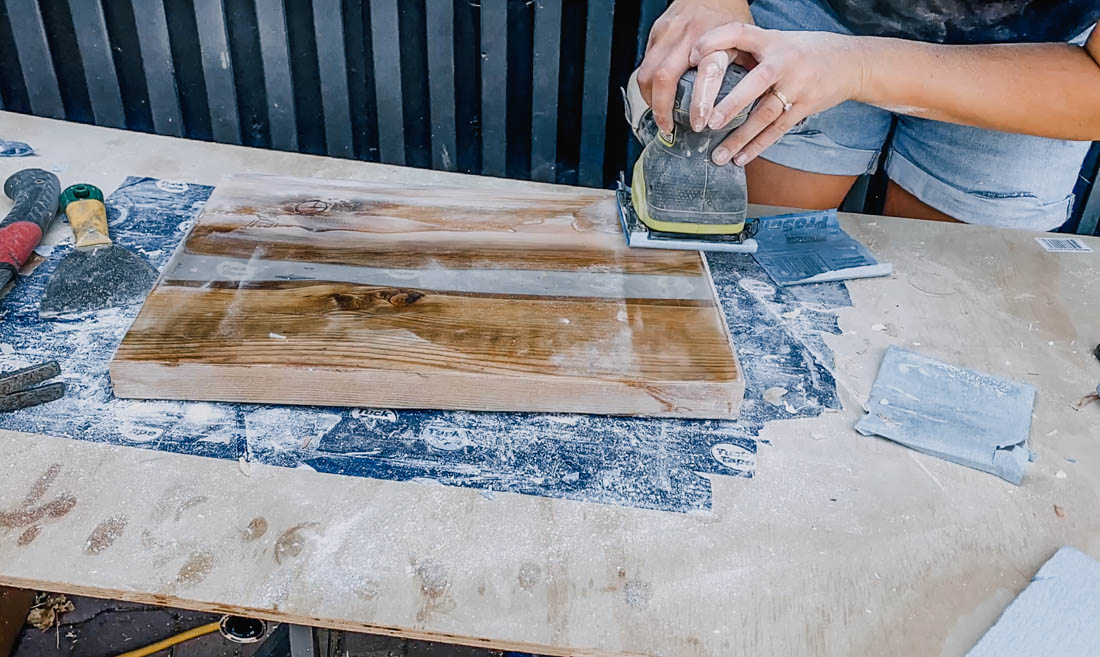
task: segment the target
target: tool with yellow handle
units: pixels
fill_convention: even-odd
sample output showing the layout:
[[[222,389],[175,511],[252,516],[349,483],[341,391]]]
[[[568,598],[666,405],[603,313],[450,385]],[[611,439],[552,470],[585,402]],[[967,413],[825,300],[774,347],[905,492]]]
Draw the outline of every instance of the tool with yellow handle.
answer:
[[[61,209],[67,217],[75,237],[75,248],[79,249],[111,245],[107,222],[107,216],[102,193],[97,187],[85,184],[69,186],[62,194],[59,203]]]
[[[143,259],[131,252],[114,244],[110,238],[107,214],[101,191],[93,185],[80,184],[69,187],[61,193],[59,204],[68,219],[75,238],[74,250],[59,263],[46,288],[40,304],[40,315],[47,318],[65,314],[86,312],[136,303],[143,300],[157,279],[157,272]]]

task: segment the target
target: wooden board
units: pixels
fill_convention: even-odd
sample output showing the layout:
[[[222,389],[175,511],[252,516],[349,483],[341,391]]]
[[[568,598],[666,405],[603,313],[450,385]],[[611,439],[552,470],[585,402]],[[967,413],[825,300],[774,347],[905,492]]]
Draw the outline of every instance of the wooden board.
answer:
[[[612,192],[564,188],[550,193],[473,191],[469,189],[251,176],[230,176],[219,185],[118,350],[111,367],[115,394],[121,397],[414,408],[565,412],[723,418],[735,418],[745,387],[705,263],[697,252],[629,250],[622,239]]]

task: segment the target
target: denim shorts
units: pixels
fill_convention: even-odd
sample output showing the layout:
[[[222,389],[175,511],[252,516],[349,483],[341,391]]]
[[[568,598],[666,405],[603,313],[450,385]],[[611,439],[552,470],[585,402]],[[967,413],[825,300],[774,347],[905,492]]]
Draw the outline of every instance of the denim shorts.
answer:
[[[1042,231],[1058,227],[1066,221],[1073,205],[1073,189],[1090,142],[1070,141],[1007,133],[896,114],[870,105],[849,101],[817,114],[762,153],[764,159],[794,169],[834,175],[863,175],[877,170],[880,156],[885,155],[885,170],[890,179],[928,205],[968,223]],[[851,34],[824,0],[756,0],[751,6],[753,18],[760,27],[784,30],[811,30]],[[1073,41],[1083,44],[1087,32]],[[892,125],[895,131],[887,144]]]

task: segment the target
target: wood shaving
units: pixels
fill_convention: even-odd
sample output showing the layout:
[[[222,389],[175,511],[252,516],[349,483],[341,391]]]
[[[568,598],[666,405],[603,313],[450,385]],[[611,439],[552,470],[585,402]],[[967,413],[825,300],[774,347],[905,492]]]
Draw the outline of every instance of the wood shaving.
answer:
[[[1075,410],[1079,411],[1093,402],[1100,399],[1100,394],[1095,393],[1091,393],[1091,394],[1084,396],[1074,407]]]
[[[44,632],[59,624],[61,615],[75,610],[75,606],[65,595],[40,592],[35,595],[34,603],[28,613],[26,623]]]

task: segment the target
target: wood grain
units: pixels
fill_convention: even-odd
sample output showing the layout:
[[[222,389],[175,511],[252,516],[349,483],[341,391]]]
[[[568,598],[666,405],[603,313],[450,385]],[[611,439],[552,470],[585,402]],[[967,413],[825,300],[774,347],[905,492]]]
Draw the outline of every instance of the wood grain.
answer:
[[[237,175],[220,184],[116,353],[111,369],[115,393],[121,397],[513,411],[573,412],[736,418],[744,385],[707,270],[698,252],[628,250],[621,237],[613,197],[606,191],[564,189],[550,193],[473,192],[467,189]]]

